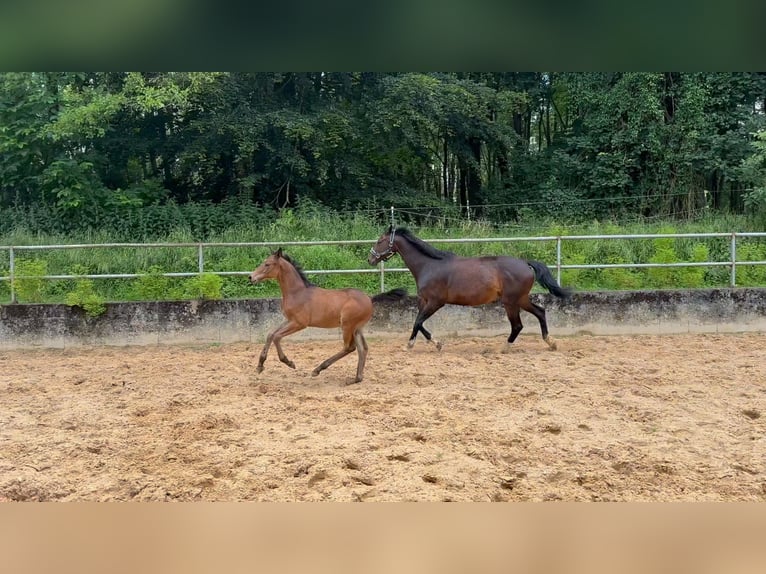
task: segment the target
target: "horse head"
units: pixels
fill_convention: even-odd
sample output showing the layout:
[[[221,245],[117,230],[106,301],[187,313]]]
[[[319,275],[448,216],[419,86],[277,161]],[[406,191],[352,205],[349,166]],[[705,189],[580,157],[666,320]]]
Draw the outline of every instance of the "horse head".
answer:
[[[270,255],[254,270],[250,276],[251,283],[257,283],[264,280],[275,278],[279,275],[280,269],[279,261],[282,257],[282,249],[280,248]]]
[[[383,233],[376,243],[371,249],[368,259],[368,263],[371,265],[376,265],[382,261],[386,261],[392,257],[397,251],[396,246],[394,245],[396,234],[395,228],[391,224],[387,231]]]

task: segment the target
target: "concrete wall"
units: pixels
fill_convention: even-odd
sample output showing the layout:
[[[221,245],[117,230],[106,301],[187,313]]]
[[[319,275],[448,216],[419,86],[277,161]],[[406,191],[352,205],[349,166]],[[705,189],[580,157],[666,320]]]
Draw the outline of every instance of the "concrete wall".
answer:
[[[0,349],[94,345],[127,345],[250,342],[263,342],[268,332],[282,322],[278,299],[250,300],[108,303],[106,312],[98,318],[87,318],[82,310],[64,305],[0,305]],[[533,296],[534,300],[546,308],[550,332],[555,336],[575,335],[579,333],[601,334],[766,331],[766,289],[724,289],[577,293],[564,302],[546,294]],[[494,304],[475,308],[446,306],[426,322],[426,327],[438,338],[466,335],[493,336],[507,335],[511,329],[501,305]],[[401,302],[376,304],[374,317],[365,330],[368,336],[395,336],[407,339],[417,312],[414,297]],[[308,329],[292,336],[298,338],[339,338],[339,330]],[[539,325],[532,315],[522,312],[525,329],[523,335],[539,335]]]

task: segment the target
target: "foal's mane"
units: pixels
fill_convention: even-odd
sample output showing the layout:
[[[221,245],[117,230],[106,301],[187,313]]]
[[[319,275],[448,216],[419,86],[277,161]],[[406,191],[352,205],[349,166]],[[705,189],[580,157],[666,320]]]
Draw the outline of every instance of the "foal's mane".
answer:
[[[404,238],[423,254],[431,258],[440,260],[452,258],[456,256],[453,252],[438,250],[417,237],[406,228],[400,227],[395,230],[395,234]]]
[[[301,265],[296,261],[292,258],[286,254],[282,253],[281,258],[285,260],[293,266],[297,272],[306,287],[316,286],[307,277]]]

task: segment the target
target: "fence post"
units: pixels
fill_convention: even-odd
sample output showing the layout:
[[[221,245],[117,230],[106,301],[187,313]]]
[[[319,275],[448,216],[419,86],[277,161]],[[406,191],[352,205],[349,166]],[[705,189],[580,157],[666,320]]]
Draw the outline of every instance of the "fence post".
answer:
[[[380,260],[379,264],[380,276],[380,291],[381,293],[385,292],[384,271],[384,262]]]
[[[200,275],[202,275],[204,271],[203,245],[204,244],[200,243],[198,245],[198,271]]]
[[[561,286],[561,236],[557,236],[556,241],[556,259],[557,277],[557,281]]]
[[[736,231],[731,234],[730,252],[731,258],[730,286],[735,288],[736,284]]]
[[[9,264],[10,286],[10,293],[11,303],[14,304],[16,303],[15,283],[14,273],[15,267],[15,261],[14,250],[13,246],[9,246]]]

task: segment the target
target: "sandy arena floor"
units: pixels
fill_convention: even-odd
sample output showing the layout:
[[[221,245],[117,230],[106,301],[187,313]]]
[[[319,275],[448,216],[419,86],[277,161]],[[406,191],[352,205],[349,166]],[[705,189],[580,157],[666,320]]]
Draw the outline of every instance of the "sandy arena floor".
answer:
[[[523,335],[510,352],[503,353],[504,337],[447,339],[441,353],[420,340],[414,350],[405,351],[405,338],[372,340],[363,383],[346,387],[356,367],[356,353],[341,360],[317,377],[310,377],[311,368],[340,348],[340,341],[284,340],[285,351],[298,367],[294,371],[279,362],[273,349],[262,375],[254,374],[260,344],[195,347],[176,346],[22,351],[0,351],[0,500],[23,501],[198,500],[335,501],[698,500],[766,500],[766,334],[560,338],[558,351],[550,352],[538,336]]]

